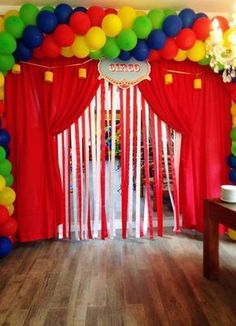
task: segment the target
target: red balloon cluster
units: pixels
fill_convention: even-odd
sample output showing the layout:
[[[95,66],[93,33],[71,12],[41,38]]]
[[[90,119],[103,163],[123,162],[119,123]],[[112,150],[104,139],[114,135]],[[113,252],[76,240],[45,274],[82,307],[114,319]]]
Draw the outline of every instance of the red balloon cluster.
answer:
[[[188,28],[183,28],[179,33],[176,38],[176,43],[179,48],[183,50],[188,50],[192,48],[196,41],[196,35],[192,29]]]
[[[70,18],[70,23],[69,21],[70,26],[75,33],[81,35],[85,35],[88,31],[91,26],[91,21],[87,13],[81,12],[74,12]]]
[[[18,227],[17,221],[12,217],[10,216],[8,210],[5,206],[1,205],[0,206],[0,236],[4,236],[9,238],[11,241],[11,238],[15,237],[16,232]]]
[[[92,27],[93,26],[98,26],[100,27],[102,23],[102,21],[105,15],[106,14],[104,9],[102,7],[98,6],[91,6],[87,11],[87,13],[90,19]]]

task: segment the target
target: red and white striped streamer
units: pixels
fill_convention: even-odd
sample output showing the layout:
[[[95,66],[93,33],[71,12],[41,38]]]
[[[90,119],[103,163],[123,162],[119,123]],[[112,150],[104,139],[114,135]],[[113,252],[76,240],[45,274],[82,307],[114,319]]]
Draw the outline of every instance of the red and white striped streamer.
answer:
[[[180,228],[179,195],[178,178],[180,157],[181,137],[177,134],[171,135],[171,130],[152,112],[136,86],[124,90],[103,81],[90,105],[83,114],[72,126],[57,137],[58,151],[58,159],[65,196],[65,220],[58,230],[59,238],[68,238],[72,235],[77,240],[97,238],[101,235],[102,239],[116,236],[117,227],[120,223],[123,239],[134,234],[138,238],[149,233],[151,239],[156,235],[163,236],[163,172],[165,172],[169,194],[174,212],[174,229],[178,232]],[[120,121],[119,119],[121,137],[120,148],[120,156],[116,158],[117,117],[120,112]],[[116,185],[118,177],[121,190],[121,209],[117,209],[117,199],[120,195]],[[157,215],[153,211],[152,201],[155,200]],[[120,172],[116,170],[118,159],[120,163]],[[143,199],[141,195],[141,186],[145,189]],[[157,226],[157,233],[153,232]]]

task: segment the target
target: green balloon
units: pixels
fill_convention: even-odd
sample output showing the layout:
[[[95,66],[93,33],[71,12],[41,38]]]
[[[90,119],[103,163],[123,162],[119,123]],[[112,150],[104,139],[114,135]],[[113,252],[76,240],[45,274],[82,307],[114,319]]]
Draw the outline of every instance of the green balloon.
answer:
[[[24,23],[20,17],[16,16],[11,16],[6,18],[4,26],[5,26],[5,30],[9,33],[15,38],[17,39],[22,37],[23,32],[25,27]]]
[[[171,15],[177,15],[177,12],[175,10],[171,9],[164,9],[164,13],[165,17],[167,17]]]
[[[165,17],[164,11],[160,9],[154,9],[149,11],[148,16],[150,19],[151,20],[153,29],[161,29],[164,21]]]
[[[0,164],[0,175],[4,176],[4,177],[10,174],[11,172],[12,166],[11,162],[7,159],[5,159],[1,161]]]
[[[4,76],[6,76],[8,72],[9,71],[3,70],[2,71],[0,67],[0,69],[1,71]]]
[[[44,6],[43,9],[42,7],[40,11],[47,11],[54,12],[54,7],[50,6]]]
[[[232,140],[232,141],[236,141],[236,127],[234,127],[231,131],[230,136]]]
[[[0,32],[0,54],[9,54],[13,53],[16,49],[17,44],[15,39],[10,33],[6,32]]]
[[[231,145],[231,153],[236,156],[236,142],[233,141]]]
[[[1,146],[0,147],[0,161],[4,160],[6,157],[6,153],[5,149]]]
[[[110,59],[114,59],[118,57],[120,53],[120,49],[115,40],[116,39],[111,38],[107,38],[106,42],[103,48],[102,49],[103,54],[108,58]]]
[[[36,18],[39,12],[39,9],[34,4],[26,3],[21,6],[19,13],[20,18],[22,19],[26,26],[29,25],[36,25]]]
[[[6,72],[12,68],[15,63],[15,59],[13,55],[0,55],[0,69],[3,73]]]
[[[102,58],[103,56],[103,54],[101,50],[97,50],[95,51],[91,51],[89,55],[90,58],[96,60],[98,60]]]
[[[209,56],[208,58],[206,57],[197,62],[201,65],[209,65],[211,59]]]
[[[137,43],[137,37],[134,31],[130,29],[123,29],[120,33],[117,38],[117,43],[120,48],[121,49],[125,51],[129,51],[135,48],[135,47]]]
[[[12,187],[10,186],[12,186],[14,182],[14,178],[12,174],[8,174],[10,175],[5,176],[6,186]]]
[[[139,39],[143,39],[147,38],[150,33],[152,30],[152,22],[150,18],[146,16],[140,16],[136,18],[133,25],[133,29]]]

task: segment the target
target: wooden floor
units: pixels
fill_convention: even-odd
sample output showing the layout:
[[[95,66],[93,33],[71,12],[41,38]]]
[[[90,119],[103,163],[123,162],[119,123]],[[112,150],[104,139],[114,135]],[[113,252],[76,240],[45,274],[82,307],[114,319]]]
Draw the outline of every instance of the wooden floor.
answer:
[[[225,240],[220,243],[220,281],[207,281],[202,275],[202,242],[198,235],[185,234],[175,235],[169,232],[164,238],[155,240],[96,240],[80,242],[58,241],[45,241],[16,248],[7,258],[0,260],[0,325],[25,326],[51,325],[55,326],[66,325],[72,326],[89,325],[93,326],[140,325],[236,325],[236,243]]]

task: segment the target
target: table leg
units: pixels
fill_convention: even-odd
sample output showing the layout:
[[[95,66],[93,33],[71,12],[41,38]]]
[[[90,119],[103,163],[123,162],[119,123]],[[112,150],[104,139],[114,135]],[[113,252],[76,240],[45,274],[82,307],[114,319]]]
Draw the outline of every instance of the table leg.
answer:
[[[205,210],[204,225],[205,228],[204,233],[203,256],[203,272],[205,277],[209,279],[218,279],[219,269],[219,241],[218,226],[218,222],[212,218],[210,216],[210,212],[207,206],[205,206]]]

